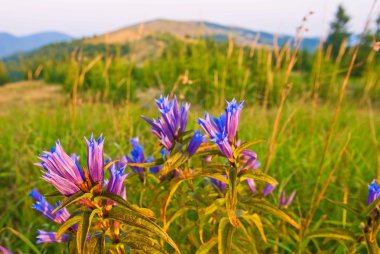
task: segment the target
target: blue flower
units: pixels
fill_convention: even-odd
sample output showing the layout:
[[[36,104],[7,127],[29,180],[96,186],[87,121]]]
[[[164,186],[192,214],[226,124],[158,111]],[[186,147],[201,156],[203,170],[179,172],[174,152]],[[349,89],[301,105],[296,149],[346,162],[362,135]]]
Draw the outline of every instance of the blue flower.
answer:
[[[62,236],[58,238],[56,232],[47,232],[43,230],[38,230],[37,240],[36,242],[37,244],[42,243],[60,243],[67,242],[69,239],[69,235],[65,234],[62,234]]]
[[[371,184],[368,187],[369,192],[368,197],[367,205],[369,205],[377,199],[380,195],[380,185],[377,184],[376,180],[373,180]]]
[[[125,159],[127,163],[144,163],[153,162],[154,160],[152,156],[150,156],[146,159],[143,148],[139,143],[139,141],[137,137],[130,139],[133,148],[130,153],[131,156],[125,156],[124,159]],[[144,173],[144,167],[134,166],[130,165],[130,167],[133,171],[134,172],[139,174],[142,176]],[[158,172],[161,168],[161,166],[156,166],[149,168],[152,173]]]
[[[152,127],[151,132],[159,138],[160,142],[167,150],[171,151],[174,146],[175,142],[185,131],[187,124],[188,116],[188,112],[190,104],[186,103],[181,105],[180,107],[176,97],[170,102],[168,96],[163,98],[162,94],[156,102],[162,118],[159,117],[157,120],[151,120],[144,116],[143,115],[143,119],[149,123]]]
[[[30,193],[29,196],[33,198],[36,202],[32,207],[33,208],[38,211],[51,220],[59,224],[63,224],[70,216],[70,213],[66,210],[68,209],[64,208],[60,210],[53,214],[52,211],[61,204],[59,203],[54,206],[50,205],[45,199],[38,191],[37,189],[33,189]]]
[[[243,107],[243,101],[237,104],[235,98],[231,102],[227,102],[228,106],[225,110],[225,113],[218,118],[214,117],[212,121],[210,116],[207,112],[204,119],[200,118],[198,122],[208,135],[212,142],[216,143],[224,156],[231,160],[234,160],[233,156],[233,152],[232,145],[236,146],[236,135],[238,126],[240,119],[240,113]]]
[[[273,190],[277,187],[269,184],[268,184],[264,187],[264,191],[263,189],[262,195],[266,196],[272,193],[273,191]]]
[[[110,179],[108,182],[107,187],[107,191],[117,195],[122,196],[125,191],[124,182],[126,178],[128,175],[128,173],[125,174],[124,172],[126,165],[120,166],[120,164],[119,164],[114,163],[109,169],[110,175]]]
[[[187,148],[188,153],[190,157],[195,153],[203,141],[204,137],[199,130],[195,132]]]

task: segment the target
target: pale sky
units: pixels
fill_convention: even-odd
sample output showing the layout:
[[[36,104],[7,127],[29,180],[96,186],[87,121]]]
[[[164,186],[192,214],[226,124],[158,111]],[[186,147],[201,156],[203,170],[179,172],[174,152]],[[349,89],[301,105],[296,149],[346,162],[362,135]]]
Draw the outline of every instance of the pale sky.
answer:
[[[296,26],[300,24],[301,18],[311,10],[315,13],[309,20],[307,24],[309,31],[308,36],[325,36],[328,31],[329,23],[333,17],[339,3],[343,4],[352,18],[349,24],[351,31],[358,33],[363,29],[367,15],[374,0],[235,0],[231,1],[223,0],[84,0],[0,0],[0,32],[7,32],[17,35],[24,35],[44,31],[56,31],[63,32],[75,37],[89,36],[115,30],[128,25],[157,18],[163,18],[181,20],[205,20],[227,25],[233,25],[260,31],[265,31],[280,34],[294,34]],[[379,3],[374,11],[376,15],[380,12]]]

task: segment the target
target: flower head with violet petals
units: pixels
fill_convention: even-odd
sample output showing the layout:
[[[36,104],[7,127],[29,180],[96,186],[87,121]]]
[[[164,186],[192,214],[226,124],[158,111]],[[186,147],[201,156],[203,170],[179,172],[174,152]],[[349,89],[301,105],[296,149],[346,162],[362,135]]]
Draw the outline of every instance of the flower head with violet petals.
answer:
[[[143,147],[141,146],[137,137],[130,139],[130,141],[133,149],[131,151],[129,157],[128,155],[123,157],[122,161],[124,161],[127,163],[144,163],[153,162],[154,160],[152,156],[150,156],[146,158]],[[145,175],[144,174],[144,167],[135,166],[129,165],[133,172],[137,173],[141,176]],[[153,172],[157,171],[158,172],[161,168],[158,166],[156,166],[149,169]]]
[[[227,102],[228,106],[225,110],[225,113],[218,118],[214,117],[212,121],[210,116],[207,112],[204,119],[200,118],[198,122],[208,135],[212,141],[218,145],[219,149],[225,157],[227,157],[230,161],[234,161],[233,154],[233,146],[236,146],[236,135],[240,118],[240,113],[243,107],[244,100],[238,104],[234,98],[231,102]]]
[[[86,137],[85,139],[87,146],[87,165],[91,179],[94,183],[99,183],[103,181],[104,177],[104,157],[103,153],[104,139],[103,141],[102,136],[101,134],[97,140],[95,140],[92,134],[89,141]]]
[[[367,205],[369,205],[373,202],[378,198],[380,197],[380,185],[379,183],[378,185],[376,180],[373,180],[369,186],[368,184],[368,189],[369,191],[368,196]]]
[[[189,103],[185,103],[180,106],[178,102],[176,96],[171,102],[168,97],[163,97],[162,94],[156,102],[158,108],[161,114],[161,119],[160,117],[156,120],[151,120],[144,116],[141,117],[150,124],[152,128],[151,130],[153,134],[159,138],[161,144],[169,151],[171,151],[179,137],[184,133],[187,125],[188,116],[188,112],[190,105]]]
[[[13,254],[13,252],[0,245],[0,253],[5,254]]]
[[[189,155],[189,157],[193,156],[198,149],[200,145],[201,145],[204,140],[204,134],[203,136],[199,130],[198,130],[196,131],[195,131],[193,136],[187,148],[187,151]]]
[[[37,203],[33,204],[32,208],[38,211],[51,220],[57,223],[58,224],[63,224],[70,216],[70,214],[65,207],[53,214],[53,210],[61,204],[59,203],[54,206],[50,205],[43,196],[39,193],[37,189],[33,189],[30,193],[29,196],[33,198],[35,202]]]
[[[212,178],[211,177],[211,182],[212,182],[214,186],[222,192],[224,192],[225,188],[226,190],[227,184],[225,182]],[[225,175],[222,176],[227,179],[227,176]]]
[[[293,191],[288,198],[286,198],[286,194],[284,190],[281,194],[280,199],[280,207],[285,208],[289,207],[293,201],[294,198],[296,194],[296,191]]]
[[[69,235],[67,234],[62,234],[61,238],[60,236],[59,238],[56,232],[49,232],[42,230],[38,230],[37,240],[36,242],[37,244],[44,243],[59,243],[68,242],[69,238]]]
[[[83,168],[79,165],[78,158],[75,154],[71,156],[67,155],[63,149],[59,141],[56,142],[56,146],[52,148],[50,152],[44,151],[42,155],[39,158],[41,162],[34,164],[44,169],[42,171],[43,175],[42,178],[53,186],[61,193],[66,196],[70,196],[80,191],[88,192],[96,184],[103,182],[103,171],[104,167],[103,150],[103,141],[101,137],[96,141],[91,137],[89,142],[86,138],[87,148],[87,164],[88,168]]]

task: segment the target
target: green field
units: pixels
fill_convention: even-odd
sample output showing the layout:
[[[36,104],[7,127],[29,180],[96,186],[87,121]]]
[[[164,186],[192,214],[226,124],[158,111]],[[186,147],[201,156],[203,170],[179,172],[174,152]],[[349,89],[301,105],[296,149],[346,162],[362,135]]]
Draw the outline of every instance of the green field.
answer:
[[[31,81],[0,87],[0,157],[2,162],[0,168],[1,198],[0,243],[17,253],[32,253],[31,244],[26,244],[27,238],[34,244],[37,228],[56,230],[31,208],[32,203],[27,193],[36,186],[42,193],[50,193],[53,189],[40,178],[40,169],[33,165],[41,151],[54,145],[55,140],[59,138],[68,153],[75,152],[85,159],[84,136],[104,134],[105,138],[105,152],[107,157],[114,158],[128,153],[130,149],[129,139],[138,135],[147,153],[157,155],[159,148],[156,138],[150,134],[149,125],[140,118],[142,114],[151,117],[157,116],[152,93],[141,94],[142,99],[131,102],[115,104],[109,102],[79,101],[73,107],[72,100],[59,86],[46,84],[42,82]],[[336,170],[312,221],[308,233],[319,232],[324,238],[314,237],[300,243],[297,231],[277,218],[262,213],[265,233],[268,241],[264,242],[257,233],[253,233],[257,248],[268,253],[278,252],[283,253],[299,250],[303,253],[329,253],[366,252],[364,241],[354,241],[362,232],[361,223],[365,223],[336,203],[348,204],[359,210],[366,209],[367,186],[378,174],[378,161],[380,157],[377,138],[380,131],[379,109],[367,101],[359,104],[356,100],[349,99],[344,101],[334,129],[324,162],[318,192],[322,189],[331,171]],[[251,99],[244,105],[238,137],[242,140],[264,140],[251,148],[257,153],[263,171],[270,153],[269,174],[279,181],[279,187],[267,198],[272,204],[278,205],[281,191],[297,191],[295,201],[287,210],[293,219],[301,223],[307,215],[310,204],[310,200],[337,102],[333,100],[315,105],[311,96],[307,95],[284,101],[282,112],[278,114],[278,103],[268,108]],[[217,193],[215,189],[202,178],[192,182],[196,189],[192,190],[186,185],[180,185],[168,208],[168,216],[172,216],[180,207],[208,207]],[[200,218],[190,211],[179,216],[172,224],[168,231],[183,253],[192,253],[202,245],[198,229]],[[153,183],[145,189],[137,177],[129,175],[126,182],[127,195],[130,202],[152,209],[159,218],[159,209],[165,191]],[[202,105],[192,103],[189,121],[190,128],[199,128],[196,124],[198,118],[205,114]],[[353,238],[325,233],[332,228],[346,229],[345,234],[352,232]],[[51,253],[61,249],[60,245],[39,245],[41,252]],[[238,236],[234,241],[234,252],[242,252],[245,240]],[[223,110],[222,106],[209,108],[210,113],[217,115]],[[228,99],[241,96],[240,90],[224,95]],[[211,237],[210,228],[206,227],[205,240]],[[251,93],[245,93],[244,98],[256,97]],[[278,127],[274,127],[276,116],[278,116]],[[143,187],[145,192],[144,197],[140,197]],[[277,133],[273,140],[273,128]],[[185,96],[184,100],[195,101]],[[193,230],[186,229],[193,224]],[[252,195],[243,190],[246,196]],[[210,253],[216,253],[215,247]]]

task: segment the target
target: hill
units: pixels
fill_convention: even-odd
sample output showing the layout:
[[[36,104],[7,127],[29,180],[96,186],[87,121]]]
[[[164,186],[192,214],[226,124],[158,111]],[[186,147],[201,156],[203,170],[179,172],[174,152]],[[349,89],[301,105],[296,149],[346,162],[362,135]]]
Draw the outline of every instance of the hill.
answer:
[[[231,34],[236,42],[242,45],[251,45],[256,38],[258,38],[258,44],[273,45],[274,38],[277,38],[277,42],[281,46],[289,41],[293,42],[295,37],[287,35],[277,35],[266,32],[256,31],[244,28],[233,26],[227,26],[205,21],[179,21],[163,19],[155,19],[157,20],[148,21],[125,27],[121,29],[90,38],[86,38],[85,42],[90,43],[102,43],[109,44],[124,43],[138,40],[147,37],[154,36],[158,34],[169,34],[178,38],[184,39],[204,37],[209,37],[219,41],[224,41],[228,40],[228,36]],[[302,48],[312,51],[319,45],[319,38],[313,37],[303,39]]]
[[[2,58],[14,54],[19,53],[23,53],[37,49],[49,44],[71,40],[73,38],[70,36],[62,33],[56,32],[41,32],[43,33],[38,33],[26,36],[22,36],[18,37],[8,33],[0,33],[0,58]]]

